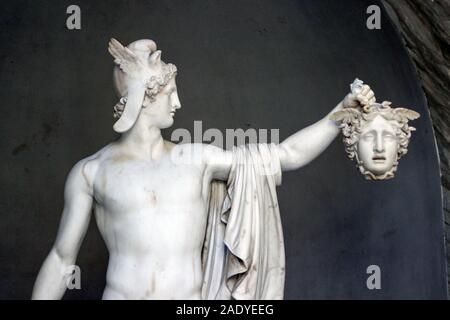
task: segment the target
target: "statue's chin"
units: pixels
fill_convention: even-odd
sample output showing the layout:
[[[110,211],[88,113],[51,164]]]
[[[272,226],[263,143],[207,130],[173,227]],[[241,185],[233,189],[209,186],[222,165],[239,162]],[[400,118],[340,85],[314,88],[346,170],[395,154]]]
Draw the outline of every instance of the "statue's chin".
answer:
[[[169,121],[168,119],[168,121],[164,123],[159,126],[160,129],[166,129],[172,126],[174,122],[174,119],[172,118],[171,117]]]
[[[384,169],[376,168],[365,168],[365,170],[371,172],[373,175],[378,176],[382,176],[388,172],[393,168],[391,167],[387,168],[382,168]]]
[[[368,168],[363,166],[359,166],[360,172],[364,175],[367,180],[388,180],[393,178],[397,169],[397,166],[393,166],[385,167],[383,170],[379,168]]]

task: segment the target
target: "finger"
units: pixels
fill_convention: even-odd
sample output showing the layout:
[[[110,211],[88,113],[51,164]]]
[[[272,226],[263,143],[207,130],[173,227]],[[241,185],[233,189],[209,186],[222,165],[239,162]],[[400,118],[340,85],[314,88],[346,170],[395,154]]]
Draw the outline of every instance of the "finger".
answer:
[[[360,94],[365,95],[371,91],[371,90],[370,86],[366,85],[364,85],[360,93]]]
[[[359,95],[357,99],[358,102],[362,105],[366,105],[370,102],[364,97],[366,96]]]
[[[369,100],[369,104],[374,104],[376,102],[376,98],[374,97]]]
[[[365,95],[365,96],[368,100],[372,99],[375,95],[373,91],[370,91],[370,92]]]

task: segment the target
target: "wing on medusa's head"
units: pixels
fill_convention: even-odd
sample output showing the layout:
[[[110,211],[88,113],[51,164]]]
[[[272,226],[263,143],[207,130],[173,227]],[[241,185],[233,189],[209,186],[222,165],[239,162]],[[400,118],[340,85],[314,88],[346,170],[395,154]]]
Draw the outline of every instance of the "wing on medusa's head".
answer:
[[[410,120],[415,120],[419,118],[420,118],[420,114],[415,111],[409,109],[403,108],[395,108],[393,112],[398,116],[404,121],[406,122]]]
[[[331,120],[342,123],[353,123],[358,120],[361,116],[361,112],[357,109],[353,108],[346,108],[344,109],[336,112],[331,115],[330,118]]]

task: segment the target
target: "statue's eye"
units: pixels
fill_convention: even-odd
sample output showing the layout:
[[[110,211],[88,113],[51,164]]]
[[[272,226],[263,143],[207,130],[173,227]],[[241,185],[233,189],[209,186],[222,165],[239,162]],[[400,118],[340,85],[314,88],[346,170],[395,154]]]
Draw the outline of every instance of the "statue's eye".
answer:
[[[369,142],[373,140],[374,140],[375,136],[373,133],[368,133],[364,135],[363,136],[363,140]]]
[[[391,141],[392,141],[396,140],[396,136],[390,133],[387,133],[383,134],[384,139]]]

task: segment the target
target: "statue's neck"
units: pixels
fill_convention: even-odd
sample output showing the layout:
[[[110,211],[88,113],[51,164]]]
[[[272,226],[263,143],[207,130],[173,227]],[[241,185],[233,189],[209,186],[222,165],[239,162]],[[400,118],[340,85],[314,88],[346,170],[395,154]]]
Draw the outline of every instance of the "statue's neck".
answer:
[[[122,145],[126,147],[129,151],[133,153],[151,160],[158,159],[164,154],[165,150],[165,146],[164,141],[161,134],[161,130],[157,127],[152,126],[148,127],[137,121],[135,125],[127,132],[123,133],[119,141]]]

